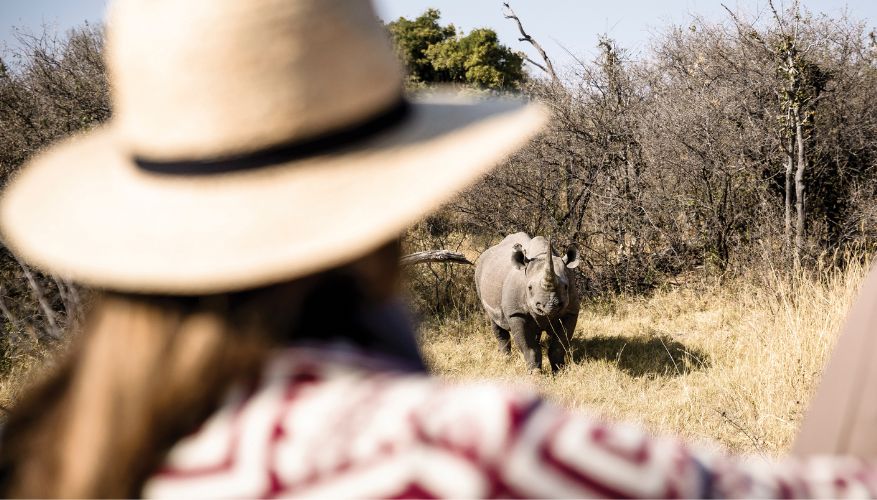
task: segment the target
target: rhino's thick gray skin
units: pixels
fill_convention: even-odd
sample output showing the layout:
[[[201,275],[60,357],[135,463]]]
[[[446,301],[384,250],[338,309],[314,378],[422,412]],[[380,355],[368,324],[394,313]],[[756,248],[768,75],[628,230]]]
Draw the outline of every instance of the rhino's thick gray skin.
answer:
[[[543,331],[549,336],[548,356],[553,371],[560,369],[564,364],[570,341],[576,325],[580,302],[573,269],[579,265],[579,255],[575,247],[569,247],[562,258],[549,251],[550,242],[541,236],[531,238],[523,232],[507,236],[498,244],[486,250],[477,261],[475,273],[477,291],[481,302],[492,324],[501,352],[510,353],[510,339],[520,349],[530,370],[541,370],[542,356],[539,340]]]

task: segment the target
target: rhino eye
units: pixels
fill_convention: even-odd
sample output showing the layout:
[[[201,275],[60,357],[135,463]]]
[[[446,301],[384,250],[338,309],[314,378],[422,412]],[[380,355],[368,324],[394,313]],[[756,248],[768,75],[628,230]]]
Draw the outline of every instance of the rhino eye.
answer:
[[[528,285],[528,290],[532,291],[532,285]]]

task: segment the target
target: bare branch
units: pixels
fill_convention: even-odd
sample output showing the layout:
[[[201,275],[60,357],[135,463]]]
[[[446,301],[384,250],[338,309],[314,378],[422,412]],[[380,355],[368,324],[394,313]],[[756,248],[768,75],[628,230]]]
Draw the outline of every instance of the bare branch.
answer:
[[[40,307],[48,323],[48,328],[47,332],[52,338],[57,339],[61,338],[61,332],[55,319],[55,314],[42,290],[29,269],[16,255],[15,257],[20,266],[34,296],[37,300]]]
[[[543,71],[547,73],[548,71],[546,67],[528,57],[525,57],[525,61],[535,66]]]
[[[782,17],[777,10],[772,0],[768,0],[768,3],[781,34],[785,37],[788,37],[788,35],[785,31],[784,23]],[[797,32],[797,25],[796,30]],[[797,12],[797,6],[796,8]]]
[[[15,315],[10,311],[5,302],[4,297],[5,290],[4,290],[2,285],[0,285],[0,311],[7,320],[12,324],[15,329],[19,328],[19,322]]]
[[[544,66],[534,63],[528,59],[527,60],[549,74],[555,84],[560,82],[560,81],[547,54],[540,44],[525,31],[521,21],[510,6],[508,2],[504,2],[503,4],[506,10],[503,14],[506,19],[510,19],[515,21],[518,27],[521,37],[518,41],[525,41],[531,44],[539,53],[544,62]]]
[[[731,17],[737,30],[741,40],[746,41],[749,37],[753,38],[759,42],[763,49],[772,55],[777,56],[776,51],[770,47],[770,46],[752,26],[745,23],[732,11],[723,3],[722,6],[728,13]],[[743,28],[749,28],[749,33]]]

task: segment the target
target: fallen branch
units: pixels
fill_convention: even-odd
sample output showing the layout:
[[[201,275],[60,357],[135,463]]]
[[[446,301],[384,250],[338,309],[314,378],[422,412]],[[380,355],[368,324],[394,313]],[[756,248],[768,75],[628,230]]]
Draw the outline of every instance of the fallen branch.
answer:
[[[442,249],[443,250],[432,250],[413,253],[405,256],[400,259],[400,265],[405,266],[431,262],[452,262],[471,265],[473,264],[463,254],[457,253]]]

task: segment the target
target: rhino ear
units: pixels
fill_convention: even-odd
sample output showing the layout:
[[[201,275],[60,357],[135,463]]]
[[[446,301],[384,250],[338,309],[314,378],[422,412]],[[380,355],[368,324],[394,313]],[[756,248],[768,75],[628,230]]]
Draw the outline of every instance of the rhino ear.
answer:
[[[528,260],[525,255],[521,245],[516,243],[513,248],[511,259],[517,269],[521,269],[525,268]]]
[[[579,266],[581,262],[580,256],[577,248],[573,245],[569,245],[566,250],[565,254],[562,259],[565,264],[567,268],[573,269]]]

